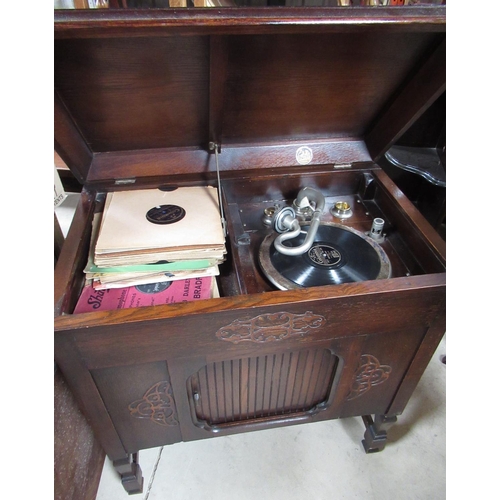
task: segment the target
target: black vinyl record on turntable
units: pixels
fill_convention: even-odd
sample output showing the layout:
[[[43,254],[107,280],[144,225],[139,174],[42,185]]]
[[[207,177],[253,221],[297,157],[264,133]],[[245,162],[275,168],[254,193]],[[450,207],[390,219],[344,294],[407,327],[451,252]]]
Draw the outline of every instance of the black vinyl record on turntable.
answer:
[[[262,243],[259,250],[259,263],[266,277],[278,288],[284,290],[296,288],[337,284],[387,278],[391,277],[391,265],[386,253],[378,243],[368,236],[352,228],[333,223],[321,223],[310,248],[300,255],[286,255],[278,251],[274,244],[278,234],[269,234]],[[304,241],[310,228],[308,224],[303,224],[299,235],[291,240],[284,241],[283,246],[290,247],[301,245]]]

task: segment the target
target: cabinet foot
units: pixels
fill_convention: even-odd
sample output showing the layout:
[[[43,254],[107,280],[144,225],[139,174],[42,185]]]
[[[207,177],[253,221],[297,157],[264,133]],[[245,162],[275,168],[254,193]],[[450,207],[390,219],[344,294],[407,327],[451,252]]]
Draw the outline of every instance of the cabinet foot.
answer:
[[[138,460],[138,452],[123,459],[113,461],[113,466],[120,476],[123,487],[130,494],[135,494],[142,493],[143,489],[143,478],[141,469]]]
[[[362,443],[366,453],[373,453],[381,451],[384,449],[387,441],[387,431],[397,420],[397,416],[375,415],[374,420],[369,414],[362,417],[366,429]]]

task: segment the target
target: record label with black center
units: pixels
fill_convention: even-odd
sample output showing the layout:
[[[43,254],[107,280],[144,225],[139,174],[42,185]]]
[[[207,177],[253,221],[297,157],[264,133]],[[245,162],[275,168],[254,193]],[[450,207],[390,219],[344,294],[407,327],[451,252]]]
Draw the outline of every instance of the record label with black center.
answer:
[[[157,224],[172,224],[177,222],[183,219],[186,215],[186,211],[181,207],[177,205],[160,205],[150,209],[146,214],[147,221]]]
[[[307,253],[308,258],[310,259],[312,263],[321,266],[327,267],[336,266],[340,264],[342,260],[342,256],[339,250],[327,244],[313,244]]]

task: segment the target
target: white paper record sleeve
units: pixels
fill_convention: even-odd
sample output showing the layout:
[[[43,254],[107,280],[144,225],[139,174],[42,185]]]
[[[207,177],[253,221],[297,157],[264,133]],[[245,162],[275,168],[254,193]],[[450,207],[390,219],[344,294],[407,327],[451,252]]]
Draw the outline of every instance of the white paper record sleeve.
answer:
[[[99,235],[96,246],[96,254],[100,254],[150,249],[177,250],[193,248],[215,248],[224,245],[224,237],[221,225],[217,194],[217,189],[212,187],[187,187],[169,191],[154,189],[108,193]]]

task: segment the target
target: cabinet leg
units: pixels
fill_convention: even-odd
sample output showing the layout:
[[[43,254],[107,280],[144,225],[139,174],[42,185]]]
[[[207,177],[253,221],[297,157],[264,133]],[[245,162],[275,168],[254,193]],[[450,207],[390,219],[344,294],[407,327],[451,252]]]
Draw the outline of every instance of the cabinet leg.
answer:
[[[142,493],[143,489],[143,478],[141,469],[138,460],[138,452],[123,459],[113,461],[113,465],[115,469],[121,477],[121,481],[124,488],[129,494],[135,494]]]
[[[387,440],[387,430],[396,422],[397,418],[396,416],[376,415],[374,419],[369,414],[362,417],[366,429],[362,443],[366,453],[372,453],[382,451],[385,447]]]

